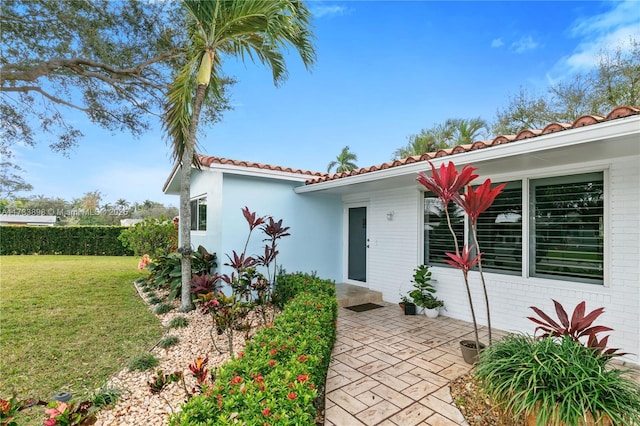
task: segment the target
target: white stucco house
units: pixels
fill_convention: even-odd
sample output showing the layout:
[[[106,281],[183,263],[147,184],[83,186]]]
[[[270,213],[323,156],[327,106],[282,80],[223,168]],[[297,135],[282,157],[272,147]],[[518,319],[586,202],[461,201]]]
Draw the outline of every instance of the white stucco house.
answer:
[[[614,328],[609,344],[630,353],[625,359],[639,364],[640,344],[640,107],[618,107],[606,117],[584,116],[569,124],[552,123],[544,128],[466,145],[339,174],[327,174],[212,157],[202,156],[202,169],[193,171],[191,192],[194,228],[191,242],[217,253],[222,265],[228,253],[242,250],[248,229],[240,210],[245,206],[261,215],[270,215],[291,227],[291,236],[281,240],[279,263],[289,271],[317,272],[319,276],[380,291],[386,301],[395,302],[410,289],[413,269],[421,263],[429,264],[437,282],[438,296],[447,305],[444,315],[468,321],[470,317],[461,273],[442,262],[444,251],[452,251],[451,236],[444,227],[441,206],[416,180],[417,173],[430,170],[429,160],[436,166],[451,161],[460,167],[468,164],[477,168],[478,184],[487,179],[508,185],[491,208],[480,217],[478,230],[490,300],[494,328],[532,333],[535,325],[525,318],[532,315],[531,305],[553,314],[553,298],[569,309],[585,299],[588,311],[603,306],[606,312],[597,322]],[[486,324],[478,273],[470,273],[479,323]],[[179,173],[176,165],[163,188],[166,194],[179,194]],[[462,239],[469,237],[468,224],[463,214],[454,214],[454,226]],[[262,236],[254,236],[252,247],[259,254]]]

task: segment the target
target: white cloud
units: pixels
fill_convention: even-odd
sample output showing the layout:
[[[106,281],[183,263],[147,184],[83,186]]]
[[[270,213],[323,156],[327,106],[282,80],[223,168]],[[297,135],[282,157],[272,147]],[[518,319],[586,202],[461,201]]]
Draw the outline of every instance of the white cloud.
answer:
[[[310,10],[314,16],[314,17],[319,18],[330,16],[340,16],[346,14],[349,10],[346,6],[332,5],[316,5],[310,7]]]
[[[606,51],[611,51],[619,48],[623,49],[631,47],[629,41],[633,38],[640,41],[640,14],[638,10],[639,3],[635,0],[630,1],[610,2],[611,9],[603,13],[586,18],[579,19],[569,29],[570,36],[579,40],[577,45],[573,52],[566,56],[555,65],[550,73],[550,78],[557,79],[580,72],[586,72],[597,66],[601,54]]]
[[[491,46],[493,48],[497,48],[503,46],[504,44],[503,40],[501,38],[497,38],[493,40],[492,39]]]
[[[520,54],[534,49],[538,47],[539,43],[532,38],[534,37],[528,36],[524,36],[519,39],[511,44],[510,49],[516,53]]]

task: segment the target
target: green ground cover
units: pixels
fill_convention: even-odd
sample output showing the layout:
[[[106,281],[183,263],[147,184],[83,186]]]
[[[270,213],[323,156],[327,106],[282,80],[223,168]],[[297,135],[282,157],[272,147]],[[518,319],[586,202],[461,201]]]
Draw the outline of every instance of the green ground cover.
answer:
[[[60,256],[0,256],[0,397],[7,398],[15,391],[19,399],[36,398],[49,401],[53,395],[61,391],[69,392],[81,399],[103,386],[109,376],[125,367],[132,358],[151,347],[162,336],[162,329],[157,319],[138,296],[132,282],[144,274],[136,269],[138,258],[127,257]]]

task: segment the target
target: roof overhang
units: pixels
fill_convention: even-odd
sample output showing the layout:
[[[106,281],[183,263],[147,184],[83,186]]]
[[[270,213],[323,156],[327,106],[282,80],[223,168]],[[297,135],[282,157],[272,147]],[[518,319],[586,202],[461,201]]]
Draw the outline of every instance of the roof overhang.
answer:
[[[640,114],[628,117],[557,132],[486,148],[438,157],[430,160],[435,166],[452,161],[460,166],[471,164],[482,169],[483,175],[511,173],[529,169],[559,166],[583,162],[634,155],[640,155]],[[294,189],[298,193],[307,193],[323,191],[338,194],[347,194],[375,190],[399,188],[417,184],[415,179],[417,173],[431,168],[426,160],[413,163],[327,181],[309,184]]]
[[[309,177],[309,175],[279,170],[274,170],[251,167],[247,167],[239,165],[213,163],[208,166],[202,165],[201,169],[207,171],[218,171],[227,174],[238,175],[257,178],[281,180],[291,182],[298,182],[301,186]],[[179,194],[180,190],[180,172],[181,166],[176,164],[162,189],[165,194]],[[196,169],[193,165],[191,169]]]

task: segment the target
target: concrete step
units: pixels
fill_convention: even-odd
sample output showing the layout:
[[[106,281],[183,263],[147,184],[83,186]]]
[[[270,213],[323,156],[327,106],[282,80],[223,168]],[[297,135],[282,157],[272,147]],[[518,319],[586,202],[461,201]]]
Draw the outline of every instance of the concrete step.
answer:
[[[368,288],[350,284],[342,283],[336,285],[336,295],[339,307],[345,307],[369,303],[379,303],[383,301],[381,292],[368,289]]]

